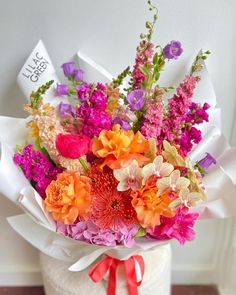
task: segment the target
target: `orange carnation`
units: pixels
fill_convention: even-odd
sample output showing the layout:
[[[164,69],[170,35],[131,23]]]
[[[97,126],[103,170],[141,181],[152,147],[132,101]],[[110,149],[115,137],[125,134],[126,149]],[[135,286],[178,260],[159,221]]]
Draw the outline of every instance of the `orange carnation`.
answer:
[[[137,214],[137,218],[142,226],[145,228],[155,229],[155,226],[160,225],[160,216],[171,217],[175,216],[175,210],[169,208],[169,205],[173,200],[170,199],[166,193],[160,196],[157,196],[157,188],[155,182],[151,180],[146,183],[139,191],[132,191],[131,194],[132,199],[132,204]]]
[[[54,219],[61,222],[65,224],[73,224],[79,216],[87,220],[89,211],[91,198],[91,193],[90,178],[84,176],[80,176],[73,171],[68,172],[64,172],[58,175],[57,180],[52,181],[49,185],[46,190],[46,198],[44,201],[45,206],[47,211],[51,213]]]
[[[116,169],[120,168],[132,160],[137,160],[142,166],[150,160],[143,155],[149,148],[149,141],[145,139],[143,135],[138,131],[135,135],[132,130],[126,131],[122,129],[119,124],[113,126],[113,129],[108,131],[106,130],[101,131],[98,138],[95,138],[93,142],[92,150],[95,155],[100,158],[105,158],[103,165],[108,165],[112,169]]]

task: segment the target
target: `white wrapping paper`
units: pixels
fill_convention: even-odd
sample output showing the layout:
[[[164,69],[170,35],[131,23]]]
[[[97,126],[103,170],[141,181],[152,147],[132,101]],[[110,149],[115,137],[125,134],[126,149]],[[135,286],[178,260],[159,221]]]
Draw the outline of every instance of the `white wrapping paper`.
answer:
[[[126,259],[131,255],[141,250],[147,250],[163,244],[163,242],[139,239],[136,245],[131,249],[122,246],[108,247],[92,245],[82,242],[72,240],[55,232],[55,223],[48,214],[44,211],[41,199],[37,193],[30,185],[19,168],[14,164],[12,159],[14,146],[24,141],[26,134],[25,123],[27,119],[0,117],[0,144],[1,148],[0,171],[0,192],[12,201],[22,207],[28,214],[21,215],[8,218],[10,225],[24,238],[34,246],[44,253],[60,260],[71,262],[70,271],[79,271],[85,269],[101,255],[105,253],[119,259]],[[223,218],[236,215],[236,191],[235,187],[236,181],[236,149],[231,148],[221,133],[220,126],[220,110],[214,108],[216,105],[216,99],[214,90],[208,73],[204,63],[204,68],[201,73],[202,80],[198,86],[197,97],[199,102],[203,102],[207,101],[213,108],[211,111],[209,124],[203,124],[202,128],[203,134],[203,139],[201,143],[194,148],[189,157],[194,161],[199,160],[204,157],[205,151],[211,154],[217,159],[217,165],[213,166],[207,175],[204,179],[204,184],[208,197],[208,201],[198,206],[197,211],[201,214],[199,218]],[[27,96],[41,84],[52,79],[56,80],[55,72],[45,48],[41,40],[27,61],[18,77],[19,84]],[[21,76],[25,68],[36,53],[39,52],[38,57],[43,56],[50,62],[50,66],[35,84],[29,82],[29,78]],[[100,81],[108,81],[113,78],[109,73],[90,59],[81,54],[77,54],[89,71],[90,77],[94,78],[99,76]],[[52,101],[53,97],[50,93],[49,97]],[[58,98],[54,98],[54,102],[58,102]]]
[[[46,49],[41,39],[35,47],[25,63],[17,77],[17,82],[26,98],[27,100],[33,91],[37,90],[40,86],[52,80],[54,81],[54,86],[49,89],[45,98],[45,102],[53,104],[57,104],[64,99],[56,97],[55,90],[56,85],[59,81],[56,74],[54,67]]]

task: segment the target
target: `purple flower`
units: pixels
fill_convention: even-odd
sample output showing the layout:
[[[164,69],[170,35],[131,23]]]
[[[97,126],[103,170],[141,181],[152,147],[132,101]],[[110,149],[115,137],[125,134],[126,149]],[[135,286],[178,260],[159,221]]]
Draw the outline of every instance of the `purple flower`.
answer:
[[[205,171],[207,171],[211,165],[216,164],[217,161],[216,160],[210,153],[206,153],[206,156],[197,163],[198,166]]]
[[[75,115],[75,111],[72,105],[71,104],[63,103],[61,102],[58,107],[58,110],[61,117],[63,117],[67,115],[70,115],[74,117]]]
[[[57,84],[56,90],[56,94],[59,96],[68,95],[69,93],[69,87],[67,85],[63,84]]]
[[[117,117],[113,120],[112,125],[120,124],[118,125],[120,125],[122,129],[126,131],[130,129],[130,126],[128,122],[124,120],[123,120],[119,117]]]
[[[83,79],[84,71],[81,69],[75,69],[73,75],[75,80],[78,81],[83,81]]]
[[[181,46],[181,43],[179,41],[175,41],[173,39],[170,43],[165,46],[163,50],[164,56],[167,59],[176,59],[182,54],[183,50]]]
[[[136,234],[137,234],[140,227],[141,226],[135,225],[131,225],[133,226],[125,226],[121,228],[120,229],[116,236],[118,242],[124,244],[126,247],[130,248],[135,244],[135,240],[134,238]]]
[[[126,99],[130,106],[130,109],[133,111],[137,111],[141,110],[144,105],[145,101],[144,102],[145,91],[141,89],[137,89],[137,90],[132,91],[128,94]]]
[[[62,64],[61,68],[63,69],[64,74],[66,77],[73,76],[75,71],[75,63],[73,62],[69,62]]]
[[[140,227],[137,225],[127,227],[127,226],[122,227],[119,231],[115,231],[108,229],[100,229],[93,221],[89,220],[87,221],[78,221],[78,223],[72,225],[68,225],[62,224],[58,222],[57,225],[57,231],[64,235],[69,237],[73,239],[83,241],[92,244],[110,246],[115,246],[121,244],[127,247],[132,247],[135,242],[134,238],[137,233]]]

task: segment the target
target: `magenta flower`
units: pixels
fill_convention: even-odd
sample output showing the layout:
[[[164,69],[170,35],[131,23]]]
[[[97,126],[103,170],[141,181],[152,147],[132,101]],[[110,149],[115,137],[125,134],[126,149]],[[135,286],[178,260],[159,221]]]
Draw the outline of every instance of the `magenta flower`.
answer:
[[[64,74],[66,77],[73,76],[75,71],[75,63],[73,62],[69,62],[62,64],[61,68],[63,69]]]
[[[90,106],[87,102],[85,102],[79,107],[77,111],[78,117],[79,117],[83,120],[82,127],[82,133],[90,137],[97,136],[98,136],[100,132],[104,129],[107,130],[111,129],[112,121],[111,116],[110,118],[109,114],[102,110],[100,110]]]
[[[22,169],[24,174],[27,179],[31,181],[33,185],[42,198],[46,198],[45,190],[52,180],[54,180],[57,178],[57,174],[61,172],[60,168],[54,166],[52,162],[48,160],[47,156],[43,152],[34,150],[32,144],[29,144],[22,149],[15,153],[13,159],[15,163]]]
[[[69,93],[69,87],[67,85],[63,84],[57,84],[56,90],[56,94],[59,96],[68,95]]]
[[[161,224],[160,226],[156,226],[154,230],[148,230],[148,234],[153,238],[160,240],[166,240],[174,238],[174,239],[178,240],[181,245],[182,245],[187,241],[189,241],[194,240],[195,236],[195,232],[193,228],[197,219],[198,219],[199,215],[198,213],[188,213],[188,208],[184,207],[185,208],[178,208],[175,216],[171,218],[169,218],[161,216]]]
[[[91,90],[91,86],[90,86],[86,83],[81,84],[83,85],[76,86],[77,95],[79,100],[84,101],[88,100]]]
[[[118,125],[120,125],[122,129],[126,131],[130,129],[130,126],[128,122],[124,120],[123,120],[119,117],[117,117],[113,120],[112,125],[120,124]]]
[[[89,99],[89,100],[92,104],[94,108],[105,111],[107,104],[107,97],[103,91],[99,90],[94,90],[92,93],[92,94]]]
[[[183,50],[181,46],[181,43],[179,41],[175,41],[173,39],[170,43],[165,46],[163,50],[164,56],[167,59],[176,59],[182,54]]]
[[[81,69],[75,69],[73,75],[75,80],[78,81],[83,81],[83,79],[84,71]]]
[[[142,109],[144,105],[145,101],[144,102],[145,91],[141,89],[137,89],[137,90],[132,91],[128,94],[126,99],[129,104],[131,110],[134,111],[138,111]]]

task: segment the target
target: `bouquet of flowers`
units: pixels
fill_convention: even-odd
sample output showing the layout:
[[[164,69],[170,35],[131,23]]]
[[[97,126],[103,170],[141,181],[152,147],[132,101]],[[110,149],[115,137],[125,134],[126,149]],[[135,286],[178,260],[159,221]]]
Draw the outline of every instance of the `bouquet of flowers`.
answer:
[[[9,129],[11,119],[1,118],[4,127],[8,128],[8,138],[19,141],[14,151],[6,138],[1,144],[1,157],[0,170],[1,180],[0,191],[22,206],[31,217],[25,215],[14,217],[9,220],[13,227],[30,242],[44,252],[57,258],[76,262],[70,269],[77,270],[85,268],[102,254],[123,259],[129,257],[138,250],[154,247],[176,238],[181,245],[195,238],[194,225],[199,217],[224,217],[236,213],[235,202],[229,203],[235,192],[229,166],[231,160],[235,161],[235,151],[230,149],[216,127],[213,126],[216,115],[206,96],[206,103],[193,102],[194,91],[206,73],[204,62],[210,52],[199,52],[190,71],[177,88],[159,85],[160,75],[168,63],[176,60],[184,52],[180,41],[172,41],[163,47],[154,45],[152,41],[153,29],[158,17],[156,8],[148,1],[150,10],[154,12],[153,22],[146,22],[147,33],[141,35],[141,40],[137,48],[135,62],[133,68],[127,67],[119,76],[108,83],[88,82],[84,79],[84,72],[72,62],[63,63],[62,69],[68,82],[63,84],[50,81],[41,86],[31,94],[29,103],[23,107],[30,114],[26,120],[19,120],[15,131]],[[43,100],[50,88],[55,88],[56,96],[60,103],[54,104]],[[223,177],[218,192],[214,188],[213,182],[214,176]],[[10,177],[14,181],[9,193],[6,188]],[[47,244],[49,235],[53,244]],[[37,227],[37,237],[32,229]],[[227,197],[221,192],[228,191]],[[29,132],[26,134],[24,123]],[[208,121],[210,127],[205,127]],[[216,147],[215,143],[222,143]]]

